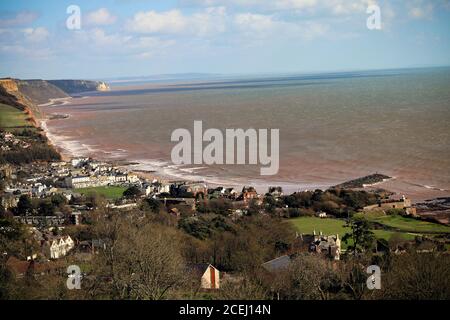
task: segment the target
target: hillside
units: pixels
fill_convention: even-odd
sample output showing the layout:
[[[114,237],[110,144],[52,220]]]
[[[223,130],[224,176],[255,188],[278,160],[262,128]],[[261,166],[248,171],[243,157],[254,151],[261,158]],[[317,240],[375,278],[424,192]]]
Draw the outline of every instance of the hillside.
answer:
[[[60,98],[64,98],[69,96],[67,93],[47,81],[43,80],[16,80],[17,85],[20,92],[27,97],[36,104],[40,104],[45,103],[49,101],[49,99]]]
[[[8,78],[0,79],[0,104],[8,105],[28,113],[31,121],[34,121],[35,116],[39,116],[39,109],[36,105],[47,103],[50,99],[63,98],[69,97],[72,94],[90,91],[104,91],[110,89],[106,83],[98,81],[74,80],[52,80],[48,81],[39,79],[27,80]]]

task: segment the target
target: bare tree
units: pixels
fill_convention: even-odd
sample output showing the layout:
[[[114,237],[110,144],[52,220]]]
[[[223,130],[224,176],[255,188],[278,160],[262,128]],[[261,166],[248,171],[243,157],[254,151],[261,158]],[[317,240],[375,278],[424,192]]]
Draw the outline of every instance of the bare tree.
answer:
[[[156,300],[166,298],[170,292],[177,289],[185,283],[186,268],[180,251],[180,236],[177,231],[160,225],[148,223],[133,216],[115,217],[100,227],[105,237],[106,248],[100,252],[94,265],[94,271],[96,282],[103,282],[99,290],[104,291],[113,298],[126,299],[143,299]]]

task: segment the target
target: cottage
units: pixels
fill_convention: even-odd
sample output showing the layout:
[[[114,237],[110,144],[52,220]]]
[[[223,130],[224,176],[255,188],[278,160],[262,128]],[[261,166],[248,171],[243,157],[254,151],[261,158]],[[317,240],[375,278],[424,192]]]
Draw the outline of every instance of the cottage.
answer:
[[[317,217],[321,218],[325,218],[327,217],[327,213],[322,211],[316,213]]]
[[[195,277],[199,278],[200,282],[200,289],[220,289],[220,274],[219,270],[210,264],[194,264],[190,266],[192,272]]]

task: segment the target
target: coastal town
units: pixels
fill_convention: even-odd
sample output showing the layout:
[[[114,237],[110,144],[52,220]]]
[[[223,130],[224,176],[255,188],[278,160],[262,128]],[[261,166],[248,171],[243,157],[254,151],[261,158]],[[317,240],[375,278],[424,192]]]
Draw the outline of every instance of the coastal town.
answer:
[[[7,252],[2,252],[5,265],[18,277],[25,277],[30,270],[41,275],[54,274],[64,266],[60,260],[81,261],[91,261],[97,252],[106,248],[108,241],[83,235],[76,231],[85,229],[90,223],[95,211],[102,208],[113,214],[132,212],[149,206],[195,237],[201,239],[205,237],[197,225],[204,215],[212,211],[236,224],[247,216],[270,216],[293,221],[299,225],[291,239],[277,255],[261,264],[262,269],[271,275],[289,267],[299,254],[307,252],[327,261],[339,262],[352,246],[344,246],[345,234],[326,234],[320,228],[329,228],[322,221],[350,221],[342,218],[349,214],[349,208],[330,206],[329,194],[316,205],[297,204],[306,198],[322,197],[330,191],[306,191],[291,195],[284,195],[282,187],[270,187],[265,194],[258,194],[253,186],[245,186],[241,189],[222,186],[209,187],[204,181],[170,181],[146,178],[108,162],[82,157],[68,160],[38,161],[18,164],[4,163],[0,166],[1,188],[1,214],[14,220],[25,227],[34,243],[21,258]],[[365,195],[358,204],[353,204],[352,210],[358,211],[360,215],[372,216],[374,212],[379,212],[378,216],[396,216],[405,219],[420,220],[420,211],[425,212],[422,204],[418,206],[405,196],[398,197],[384,190],[378,192],[348,191],[342,198]],[[441,224],[442,233],[431,232],[428,237],[420,232],[395,233],[395,228],[387,228],[378,222],[378,231],[396,235],[398,242],[394,249],[382,237],[377,240],[376,251],[392,250],[398,254],[407,250],[409,242],[419,244],[417,252],[447,251],[450,243],[447,226]],[[232,272],[223,272],[209,260],[192,264],[192,269],[198,276],[198,285],[201,290],[219,290],[222,282],[237,281]],[[5,153],[29,149],[32,143],[11,132],[3,131],[1,135],[1,151]],[[302,218],[306,221],[317,221],[310,231],[301,226]],[[388,178],[382,175],[373,175],[361,180],[367,182]],[[441,210],[449,210],[448,200],[440,199]],[[339,196],[334,190],[334,198]]]
[[[0,268],[5,275],[2,294],[9,298],[56,299],[320,299],[328,298],[344,299],[411,297],[397,278],[403,263],[412,264],[417,272],[410,276],[422,279],[419,263],[436,266],[426,281],[435,281],[448,265],[450,242],[450,198],[445,197],[414,203],[407,195],[394,193],[376,186],[392,177],[378,173],[355,179],[326,189],[306,190],[285,194],[283,188],[275,185],[260,193],[254,186],[230,186],[210,185],[206,181],[172,180],[132,170],[121,162],[103,161],[88,157],[63,158],[50,143],[33,115],[40,110],[17,92],[21,86],[9,79],[4,81],[9,92],[2,94],[4,104],[0,104],[0,242],[1,255]],[[365,283],[365,267],[376,264],[383,266],[390,291],[350,290]],[[93,83],[64,81],[64,89],[74,85],[105,86]],[[65,285],[68,278],[83,283],[75,291]],[[75,266],[76,274],[67,273],[68,266]],[[303,277],[310,277],[313,286],[306,285]],[[34,81],[29,85],[41,87],[43,83]]]

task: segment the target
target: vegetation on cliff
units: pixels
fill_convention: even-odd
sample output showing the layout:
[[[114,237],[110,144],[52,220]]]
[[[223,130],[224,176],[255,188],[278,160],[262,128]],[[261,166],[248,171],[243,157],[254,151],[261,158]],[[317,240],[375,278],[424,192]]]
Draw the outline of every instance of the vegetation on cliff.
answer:
[[[381,174],[377,173],[359,178],[345,182],[334,187],[337,188],[349,189],[356,188],[363,188],[365,184],[366,185],[369,185],[377,183],[382,182],[387,179],[390,179],[391,177]]]

